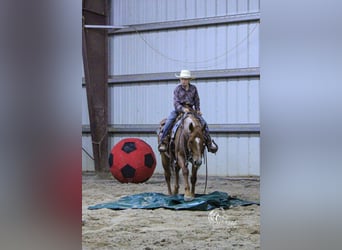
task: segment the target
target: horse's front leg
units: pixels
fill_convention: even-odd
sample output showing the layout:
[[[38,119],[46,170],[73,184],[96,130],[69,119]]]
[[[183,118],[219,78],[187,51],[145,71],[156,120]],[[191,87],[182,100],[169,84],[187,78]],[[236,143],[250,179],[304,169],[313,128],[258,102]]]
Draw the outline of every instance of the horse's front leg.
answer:
[[[191,196],[194,197],[195,197],[195,187],[197,180],[197,176],[198,166],[194,165],[192,165],[191,183]]]
[[[184,199],[186,201],[190,201],[194,198],[191,195],[189,181],[189,171],[187,165],[185,163],[185,158],[182,156],[178,156],[178,164],[181,169],[182,169],[182,173],[183,175],[185,188]]]

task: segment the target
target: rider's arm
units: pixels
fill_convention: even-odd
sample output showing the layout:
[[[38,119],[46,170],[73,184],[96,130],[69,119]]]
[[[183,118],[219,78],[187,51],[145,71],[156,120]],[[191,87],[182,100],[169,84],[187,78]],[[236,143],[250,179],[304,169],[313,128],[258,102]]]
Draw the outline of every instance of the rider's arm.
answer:
[[[194,100],[195,106],[195,110],[199,112],[200,112],[200,98],[196,87],[195,89]]]
[[[181,101],[180,96],[181,89],[178,86],[174,91],[174,96],[173,101],[175,110],[179,112],[185,112],[184,108]]]

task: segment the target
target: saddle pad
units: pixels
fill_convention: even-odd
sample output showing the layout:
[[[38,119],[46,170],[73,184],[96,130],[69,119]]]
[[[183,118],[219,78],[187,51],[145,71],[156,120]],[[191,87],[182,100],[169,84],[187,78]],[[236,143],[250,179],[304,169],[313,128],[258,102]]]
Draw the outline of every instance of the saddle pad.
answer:
[[[182,121],[182,119],[179,119],[173,127],[172,129],[171,138],[174,139],[174,137]]]
[[[193,210],[208,211],[217,208],[222,208],[226,209],[232,206],[245,206],[254,204],[258,205],[260,204],[256,202],[248,201],[230,197],[227,193],[223,192],[216,191],[209,194],[199,194],[191,201],[184,201],[184,195],[175,195],[171,196],[165,195],[161,193],[154,193],[150,192],[137,194],[132,195],[123,197],[116,201],[112,202],[99,204],[87,207],[89,210],[93,210],[105,208],[114,210],[133,209],[152,209],[163,208],[175,210]]]

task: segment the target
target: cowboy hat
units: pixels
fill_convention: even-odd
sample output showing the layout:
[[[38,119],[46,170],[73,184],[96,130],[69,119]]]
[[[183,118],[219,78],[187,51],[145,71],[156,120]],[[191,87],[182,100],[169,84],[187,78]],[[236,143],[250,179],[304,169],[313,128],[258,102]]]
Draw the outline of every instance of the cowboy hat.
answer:
[[[193,79],[195,78],[192,76],[191,77],[191,72],[188,70],[181,70],[180,74],[179,75],[175,74],[176,77],[178,78]]]

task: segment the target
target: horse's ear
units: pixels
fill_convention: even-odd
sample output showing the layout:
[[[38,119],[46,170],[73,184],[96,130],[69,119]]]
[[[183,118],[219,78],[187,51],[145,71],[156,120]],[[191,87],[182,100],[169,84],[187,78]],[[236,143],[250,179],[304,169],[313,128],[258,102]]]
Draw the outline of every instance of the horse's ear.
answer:
[[[194,128],[193,124],[191,123],[190,122],[189,127],[190,132],[193,132]]]

